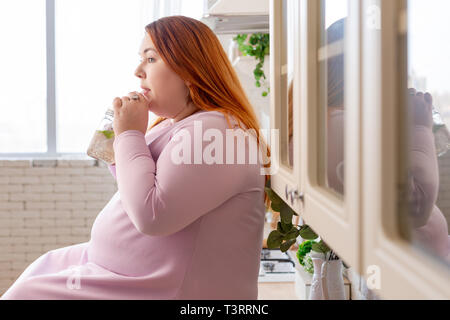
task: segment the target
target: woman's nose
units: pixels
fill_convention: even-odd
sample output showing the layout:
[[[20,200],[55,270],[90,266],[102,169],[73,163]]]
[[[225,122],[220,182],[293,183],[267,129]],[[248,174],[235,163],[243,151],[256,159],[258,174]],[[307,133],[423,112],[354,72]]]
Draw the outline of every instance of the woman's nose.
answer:
[[[139,78],[143,78],[144,77],[143,73],[140,69],[136,69],[135,74],[135,76]]]

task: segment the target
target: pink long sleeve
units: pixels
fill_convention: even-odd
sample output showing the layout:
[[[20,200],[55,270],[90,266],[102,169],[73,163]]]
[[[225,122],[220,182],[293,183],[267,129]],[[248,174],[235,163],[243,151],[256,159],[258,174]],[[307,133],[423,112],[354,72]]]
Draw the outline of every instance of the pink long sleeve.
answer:
[[[124,208],[136,228],[142,233],[155,236],[170,235],[184,228],[203,215],[217,207],[236,194],[247,191],[243,189],[249,176],[249,172],[253,175],[256,171],[248,171],[248,164],[208,164],[204,161],[200,164],[175,164],[171,158],[172,153],[180,154],[180,148],[184,150],[191,150],[191,163],[194,163],[194,137],[196,141],[202,141],[194,136],[194,122],[181,127],[191,135],[189,139],[180,140],[175,133],[160,155],[157,164],[153,159],[142,132],[135,130],[128,130],[117,136],[114,142],[114,148],[116,160],[116,174],[120,196]],[[222,128],[223,121],[219,120],[203,121],[203,130],[210,128]],[[204,141],[203,150],[212,142]]]
[[[114,178],[116,178],[116,168],[115,164],[111,164],[113,165],[108,165],[108,168]]]
[[[264,231],[264,177],[261,173],[262,164],[239,164],[235,153],[234,164],[207,164],[208,154],[219,157],[228,144],[207,150],[216,140],[208,140],[205,133],[203,148],[205,163],[177,165],[171,161],[171,152],[180,146],[176,135],[186,129],[193,135],[198,118],[204,130],[214,128],[213,138],[217,137],[217,132],[225,134],[228,124],[221,112],[202,110],[173,124],[164,121],[154,127],[146,135],[136,130],[128,130],[116,137],[113,145],[117,163],[108,167],[118,186],[118,190],[97,216],[92,226],[90,242],[52,250],[33,262],[1,299],[123,299],[228,300],[232,299],[255,300],[258,296],[258,278]],[[72,290],[68,290],[68,275],[81,281],[69,284]],[[235,148],[249,150],[236,143]],[[200,148],[203,140],[199,135]],[[183,146],[189,143],[184,140]]]

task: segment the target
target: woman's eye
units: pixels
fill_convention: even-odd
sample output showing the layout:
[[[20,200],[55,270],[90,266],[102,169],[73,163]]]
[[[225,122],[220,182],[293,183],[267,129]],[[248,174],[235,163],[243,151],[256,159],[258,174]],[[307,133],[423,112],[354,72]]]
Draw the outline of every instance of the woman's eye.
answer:
[[[147,61],[150,62],[151,62],[150,59],[156,60],[154,59],[156,58],[147,58]],[[139,62],[141,63],[145,60],[141,60]]]

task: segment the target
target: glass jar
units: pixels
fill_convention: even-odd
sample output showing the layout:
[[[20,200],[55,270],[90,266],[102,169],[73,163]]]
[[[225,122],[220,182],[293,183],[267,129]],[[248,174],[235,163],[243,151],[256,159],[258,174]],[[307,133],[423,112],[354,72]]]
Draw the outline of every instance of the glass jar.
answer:
[[[108,108],[104,116],[96,130],[88,148],[87,155],[91,157],[96,159],[101,160],[110,165],[115,163],[113,144],[115,135],[113,130],[114,112],[113,110]]]

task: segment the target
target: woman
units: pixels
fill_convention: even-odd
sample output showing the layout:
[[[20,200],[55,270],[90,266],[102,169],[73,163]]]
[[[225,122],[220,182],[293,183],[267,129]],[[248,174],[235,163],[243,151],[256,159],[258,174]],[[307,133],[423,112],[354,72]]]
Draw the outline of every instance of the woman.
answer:
[[[253,140],[265,146],[255,114],[217,37],[207,26],[196,20],[181,16],[173,16],[160,19],[148,25],[141,47],[142,60],[135,72],[144,90],[142,93],[132,92],[127,96],[114,99],[115,164],[108,167],[117,181],[118,191],[98,215],[92,227],[91,241],[47,252],[32,263],[1,299],[257,299],[257,284],[263,235],[266,196],[263,188],[268,178],[262,172],[260,163],[247,163],[227,162],[230,151],[220,140],[226,136],[226,130],[231,128],[254,129],[256,133]],[[149,110],[160,116],[147,132]],[[249,154],[249,144],[248,140],[234,152],[246,151],[246,160]],[[216,147],[212,153],[210,141],[213,134]]]

